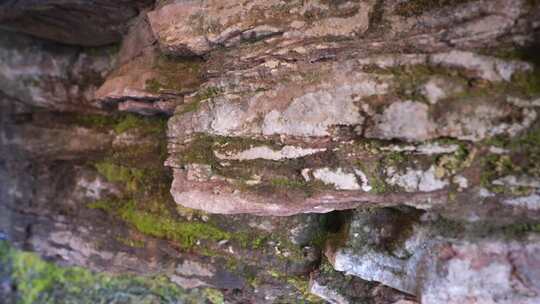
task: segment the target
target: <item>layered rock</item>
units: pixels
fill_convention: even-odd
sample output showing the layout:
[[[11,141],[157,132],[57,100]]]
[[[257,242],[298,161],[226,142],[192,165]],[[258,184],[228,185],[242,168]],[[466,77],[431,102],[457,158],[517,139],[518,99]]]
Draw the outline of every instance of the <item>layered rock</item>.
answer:
[[[234,303],[283,301],[290,302],[308,297],[308,274],[316,265],[321,255],[320,236],[325,233],[322,217],[309,215],[284,218],[259,218],[249,215],[233,217],[213,216],[192,210],[177,208],[168,195],[169,177],[166,169],[162,167],[165,134],[163,120],[147,119],[131,115],[109,116],[42,112],[35,113],[4,96],[2,100],[0,182],[0,206],[3,211],[0,216],[0,236],[16,247],[37,252],[42,256],[63,266],[81,266],[91,270],[116,274],[127,274],[162,276],[185,289],[221,289],[216,293]]]
[[[312,273],[310,283],[310,292],[320,297],[329,303],[336,304],[365,303],[383,303],[406,304],[415,304],[414,298],[387,287],[381,284],[362,280],[350,275],[335,271],[328,262],[324,262],[316,272]]]
[[[122,41],[121,46],[89,49],[55,43],[6,32],[0,39],[0,208],[0,238],[63,265],[75,265],[116,274],[162,275],[184,289],[211,290],[217,303],[288,303],[321,301],[312,294],[332,303],[459,303],[532,303],[538,301],[538,222],[540,218],[539,116],[540,86],[537,46],[540,10],[534,1],[505,0],[485,1],[258,1],[169,1],[122,1],[115,3],[60,1],[0,3],[0,25],[64,43],[87,46]],[[93,22],[78,22],[87,14]],[[49,16],[59,16],[53,28]]]
[[[139,12],[154,3],[150,0],[124,0],[111,2],[106,0],[84,1],[47,0],[43,1],[21,0],[5,1],[0,5],[0,27],[6,28],[67,44],[87,46],[102,46],[120,41],[128,27],[130,19],[137,16]]]
[[[375,1],[345,1],[341,3],[323,3],[316,1],[262,1],[234,2],[217,0],[205,2],[189,1],[171,1],[153,11],[148,14],[152,29],[156,34],[161,48],[168,53],[187,55],[205,55],[215,48],[236,46],[244,42],[250,42],[268,39],[274,36],[284,36],[290,38],[317,38],[331,36],[340,36],[351,37],[361,35],[368,29],[369,21],[369,16],[373,11]]]
[[[350,225],[341,242],[334,242],[329,245],[327,255],[336,270],[370,281],[376,281],[411,294],[417,295],[422,303],[461,303],[465,301],[472,303],[534,303],[538,301],[538,261],[535,257],[540,249],[538,235],[534,234],[535,224],[529,225],[525,223],[508,225],[489,226],[495,223],[481,223],[465,224],[435,217],[431,214],[409,209],[383,209],[355,212]]]
[[[11,98],[27,105],[61,111],[80,111],[89,110],[94,97],[94,93],[101,84],[105,76],[111,71],[115,58],[114,48],[105,48],[97,50],[84,50],[35,39],[23,35],[2,31],[0,36],[0,90]]]
[[[136,19],[132,28],[123,40],[118,56],[118,63],[113,73],[109,74],[106,80],[96,92],[94,97],[96,106],[107,109],[113,108],[121,111],[138,113],[144,115],[153,115],[158,114],[173,115],[175,107],[183,103],[185,94],[193,93],[198,87],[202,79],[200,68],[201,61],[196,59],[184,59],[167,56],[158,51],[156,44],[156,40],[145,15],[141,15]]]
[[[445,204],[452,189],[478,191],[481,181],[478,171],[483,166],[479,160],[490,155],[485,149],[484,141],[494,137],[515,137],[532,128],[538,116],[533,104],[538,96],[520,81],[520,76],[534,78],[533,66],[525,61],[509,60],[458,50],[438,53],[357,57],[333,55],[332,59],[316,62],[298,59],[292,64],[267,54],[256,57],[263,45],[253,54],[248,53],[249,46],[241,56],[227,55],[231,65],[238,58],[237,68],[209,80],[200,91],[188,98],[169,122],[170,156],[167,164],[176,170],[171,192],[179,204],[216,213],[292,214],[302,212],[325,212],[369,204],[405,204],[428,207]],[[513,101],[518,95],[532,106],[520,106]],[[385,161],[382,167],[375,165]]]

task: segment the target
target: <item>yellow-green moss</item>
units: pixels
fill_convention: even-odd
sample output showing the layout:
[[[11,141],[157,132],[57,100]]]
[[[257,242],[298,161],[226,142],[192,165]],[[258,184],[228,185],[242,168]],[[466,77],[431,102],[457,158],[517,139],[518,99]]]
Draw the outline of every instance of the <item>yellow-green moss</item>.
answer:
[[[472,163],[474,156],[473,154],[470,154],[465,144],[459,143],[456,152],[449,154],[442,155],[437,157],[436,161],[436,165],[437,163],[435,174],[440,178],[449,176],[454,174],[466,167]]]
[[[120,242],[127,246],[135,248],[142,248],[145,246],[145,242],[144,241],[126,237],[117,237],[116,239]]]
[[[481,177],[481,185],[489,189],[494,192],[504,192],[505,189],[501,186],[496,186],[491,184],[492,181],[497,178],[505,175],[510,174],[514,171],[515,167],[509,156],[505,155],[488,155],[483,158],[482,163],[483,167],[483,171]]]
[[[130,130],[138,130],[143,132],[146,134],[159,134],[163,132],[166,128],[167,119],[144,117],[132,114],[125,114],[127,115],[122,115],[115,125],[114,129],[117,134],[120,134]]]
[[[305,276],[291,276],[281,272],[274,270],[268,270],[267,273],[272,277],[276,279],[285,281],[296,289],[302,297],[304,301],[307,301],[307,303],[324,303],[323,299],[320,298],[314,295],[309,292],[309,278]]]
[[[89,203],[87,206],[88,208],[93,209],[97,209],[102,210],[107,212],[111,212],[115,210],[118,206],[117,207],[118,203],[117,202],[113,200],[102,199]]]
[[[109,115],[87,114],[73,114],[70,118],[74,123],[86,127],[106,131],[113,130],[117,135],[128,131],[137,131],[145,135],[152,135],[162,133],[166,128],[167,119],[156,117],[145,117],[134,114],[126,113],[121,114]]]
[[[188,102],[180,106],[178,112],[181,114],[197,111],[201,105],[202,102],[206,100],[214,97],[220,94],[221,90],[216,87],[206,87],[197,92],[197,94]]]
[[[0,262],[3,270],[10,270],[8,274],[16,287],[17,303],[23,304],[44,303],[99,303],[107,299],[111,300],[121,295],[128,301],[122,303],[146,303],[149,298],[159,299],[161,303],[176,303],[180,300],[190,303],[197,303],[204,300],[205,295],[195,290],[187,292],[170,282],[165,277],[147,278],[132,276],[113,276],[94,273],[79,267],[61,267],[46,261],[34,254],[17,250],[9,246],[7,242],[0,242]]]
[[[518,136],[510,138],[505,136],[498,136],[485,141],[486,144],[503,148],[509,151],[509,155],[496,155],[490,154],[483,157],[482,161],[483,169],[481,177],[481,182],[483,186],[495,192],[510,192],[514,194],[527,193],[529,189],[519,189],[519,187],[512,189],[506,189],[502,186],[497,186],[490,184],[494,179],[508,175],[524,175],[540,177],[540,126],[536,125],[524,133]]]
[[[317,296],[311,293],[310,294],[309,285],[309,281],[307,278],[295,276],[296,277],[290,277],[290,275],[287,279],[287,283],[288,283],[296,288],[299,293],[303,296],[303,300],[307,301],[309,303],[325,303],[325,301]]]
[[[144,177],[144,171],[140,169],[135,168],[127,167],[104,161],[95,164],[95,167],[99,173],[105,177],[108,181],[113,182],[119,182],[124,183],[128,191],[136,191],[139,185],[142,181]]]
[[[219,229],[209,224],[200,222],[188,222],[178,221],[169,217],[160,216],[144,211],[136,210],[132,203],[127,203],[120,211],[120,217],[127,222],[133,225],[139,231],[147,235],[172,240],[179,244],[183,248],[188,249],[194,246],[198,240],[218,241],[231,238],[230,234]]]
[[[225,302],[224,297],[222,292],[216,289],[211,288],[207,288],[203,290],[205,291],[204,292],[209,301],[213,304],[224,304]]]

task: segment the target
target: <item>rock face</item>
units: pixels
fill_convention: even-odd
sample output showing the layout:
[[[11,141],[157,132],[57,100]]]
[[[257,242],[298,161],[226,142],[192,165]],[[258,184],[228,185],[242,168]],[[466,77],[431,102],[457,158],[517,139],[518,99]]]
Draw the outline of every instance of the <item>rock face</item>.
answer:
[[[481,6],[483,2],[456,6],[452,16],[437,22],[425,14],[421,19],[432,25],[419,32],[412,27],[402,27],[399,40],[380,41],[381,37],[368,35],[369,29],[354,32],[355,37],[364,33],[363,44],[334,38],[348,35],[322,32],[323,40],[314,39],[308,30],[291,35],[290,28],[279,26],[263,18],[254,29],[273,26],[279,28],[278,34],[255,41],[247,40],[239,47],[211,52],[204,67],[210,76],[198,92],[184,98],[184,104],[169,122],[170,156],[167,164],[174,168],[174,180],[171,192],[178,204],[215,213],[249,213],[279,215],[346,209],[367,204],[406,204],[425,207],[444,205],[454,184],[461,180],[462,191],[478,191],[481,181],[478,177],[466,178],[467,172],[483,171],[474,160],[482,153],[482,142],[495,136],[515,136],[532,127],[538,115],[534,107],[520,107],[510,101],[515,96],[531,96],[518,79],[523,75],[532,75],[534,67],[530,62],[485,55],[469,50],[473,47],[484,47],[509,30],[504,22],[488,33],[481,32],[490,19],[482,16],[467,22],[479,31],[458,32],[451,30],[441,37],[439,26],[457,21],[458,11]],[[162,49],[178,55],[206,53],[216,47],[211,34],[197,34],[185,24],[170,23],[166,20],[189,20],[185,18],[175,18],[176,14],[201,15],[202,24],[211,24],[213,6],[182,2],[165,5],[149,15],[150,23]],[[271,4],[253,2],[252,6],[232,6],[216,20],[216,37],[232,32],[235,25],[240,38],[245,22],[237,24],[232,20],[249,20],[254,10]],[[351,4],[344,3],[331,7],[322,6],[318,9],[324,17],[347,12],[350,16],[366,10]],[[526,4],[516,0],[514,8],[505,13],[505,20],[521,20],[526,32]],[[404,19],[385,5],[379,18],[410,23],[417,19]],[[446,153],[448,146],[441,143],[449,139],[457,141],[470,157],[458,156],[461,152]],[[508,7],[509,2],[499,1],[495,7],[491,3],[482,9],[489,15]],[[390,159],[396,151],[404,153],[398,161],[388,160],[384,169],[372,165],[384,156]],[[388,53],[394,48],[413,43],[418,51],[406,54]],[[419,152],[415,146],[427,141],[435,143],[434,151]],[[282,155],[283,148],[319,152],[310,154]],[[195,179],[192,164],[206,165],[205,175]],[[292,12],[302,12],[312,5],[290,4]],[[453,159],[451,164],[434,164],[433,159]],[[429,45],[419,42],[418,35],[433,42]],[[250,157],[223,157],[223,155],[250,155]],[[320,17],[311,26],[328,20]],[[265,149],[268,155],[253,153]],[[444,44],[448,39],[456,42],[452,45]],[[400,143],[386,145],[386,140]],[[380,33],[389,37],[395,33]]]
[[[69,44],[87,46],[100,46],[118,42],[125,33],[128,26],[128,21],[134,17],[143,9],[150,6],[154,1],[148,0],[123,0],[111,2],[106,0],[78,1],[74,0],[47,0],[43,1],[21,0],[10,0],[0,3],[0,21],[1,27],[11,29],[55,41]]]
[[[217,0],[205,2],[191,1],[172,1],[147,14],[153,30],[156,34],[161,48],[166,52],[185,55],[203,55],[219,47],[229,47],[238,45],[244,42],[251,42],[268,39],[274,36],[298,37],[303,38],[311,37],[318,38],[327,36],[350,37],[360,35],[368,29],[370,14],[376,1],[345,1],[341,3],[321,3],[317,1],[311,1],[304,3],[300,1],[262,1],[256,0],[243,3]]]
[[[127,295],[113,301],[231,303],[540,303],[540,235],[540,61],[539,55],[540,9],[538,1],[518,0],[403,1],[351,0],[268,0],[64,1],[2,1],[0,10],[0,164],[0,298],[28,303],[64,302],[89,296],[79,292],[119,274],[158,276],[164,286],[178,286],[177,298],[159,297],[148,284],[136,299]],[[62,268],[41,262],[21,273],[19,260],[29,256],[17,250],[31,251]],[[103,279],[65,279],[78,271],[75,265],[94,271]],[[90,302],[109,301],[92,294]],[[54,275],[42,277],[48,267]]]
[[[65,266],[82,266],[91,270],[116,274],[159,275],[187,290],[198,289],[202,293],[194,302],[203,301],[204,291],[210,288],[223,297],[221,290],[229,290],[228,300],[237,303],[273,301],[281,299],[287,302],[297,301],[307,295],[308,275],[320,258],[320,244],[314,241],[323,232],[322,217],[310,215],[259,218],[247,215],[233,217],[215,216],[185,209],[176,209],[173,201],[167,195],[170,179],[162,166],[163,158],[156,158],[165,135],[162,122],[130,116],[110,117],[86,114],[33,113],[5,96],[2,100],[0,195],[2,212],[0,216],[0,236],[16,247],[38,252],[42,256]],[[64,298],[53,290],[37,290],[59,301]],[[281,278],[296,277],[294,284]]]
[[[511,226],[503,227],[487,227],[483,224],[461,225],[441,218],[435,219],[428,213],[422,214],[415,210],[406,209],[402,210],[382,208],[374,211],[358,211],[354,214],[343,244],[332,244],[327,252],[328,257],[336,270],[357,276],[368,281],[376,281],[410,294],[417,295],[422,303],[461,303],[466,300],[475,303],[535,303],[539,301],[537,279],[539,275],[537,254],[540,247],[538,236]],[[489,237],[484,237],[485,231],[492,230]]]
[[[92,51],[69,47],[45,41],[39,41],[23,35],[2,31],[0,36],[0,77],[1,81],[0,88],[3,93],[23,104],[60,111],[68,111],[83,110],[90,107],[94,97],[94,93],[114,64],[115,54],[113,48],[106,48]]]

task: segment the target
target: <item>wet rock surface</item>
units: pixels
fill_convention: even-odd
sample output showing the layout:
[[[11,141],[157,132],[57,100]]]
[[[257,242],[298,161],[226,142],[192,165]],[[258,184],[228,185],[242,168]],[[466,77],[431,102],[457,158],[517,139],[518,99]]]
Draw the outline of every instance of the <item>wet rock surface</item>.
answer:
[[[85,1],[6,1],[0,8],[0,43],[0,267],[0,297],[9,303],[41,303],[79,300],[160,303],[535,303],[539,302],[540,207],[540,91],[539,28],[540,8],[537,1],[503,0],[422,1],[367,0],[349,1],[185,1]],[[84,290],[87,285],[101,286],[96,293]],[[22,268],[21,260],[34,262]]]

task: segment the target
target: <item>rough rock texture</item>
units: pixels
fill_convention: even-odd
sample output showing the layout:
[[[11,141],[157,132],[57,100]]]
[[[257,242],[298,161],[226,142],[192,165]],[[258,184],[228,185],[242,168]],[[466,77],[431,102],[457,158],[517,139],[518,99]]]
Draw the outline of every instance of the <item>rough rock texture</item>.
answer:
[[[461,303],[465,302],[478,303],[537,303],[539,298],[537,279],[539,275],[537,257],[540,246],[538,235],[530,233],[527,228],[523,229],[519,226],[486,227],[486,223],[462,224],[435,217],[431,214],[409,209],[387,209],[383,208],[371,211],[359,211],[355,213],[342,244],[337,243],[330,245],[327,255],[336,270],[370,281],[376,281],[405,292],[416,295],[422,303]],[[488,230],[490,235],[486,236]]]
[[[312,273],[310,284],[310,292],[320,297],[329,303],[336,304],[369,303],[388,303],[415,304],[414,298],[377,283],[364,281],[352,276],[339,272],[335,271],[329,263],[325,261],[320,267],[318,271]]]
[[[0,2],[0,27],[7,28],[63,43],[86,46],[100,46],[118,42],[126,32],[129,20],[136,16],[144,8],[149,6],[154,2],[150,0],[120,0],[116,1],[100,0],[85,1],[67,0],[8,0]]]
[[[69,47],[49,42],[36,40],[24,35],[1,31],[0,36],[0,89],[3,93],[20,102],[29,105],[63,111],[82,110],[90,105],[94,97],[93,95],[107,73],[111,70],[115,57],[113,48],[106,48],[92,51]]]
[[[46,112],[34,113],[3,96],[2,103],[2,126],[0,202],[3,211],[0,215],[0,235],[16,247],[39,252],[43,256],[62,265],[74,265],[112,274],[162,275],[185,289],[202,288],[222,289],[218,293],[234,303],[277,301],[294,302],[307,296],[308,275],[320,258],[321,246],[315,239],[324,232],[323,217],[309,215],[260,219],[249,215],[232,217],[214,216],[186,209],[175,209],[175,203],[165,195],[170,181],[162,166],[163,158],[151,159],[160,152],[160,137],[164,135],[163,123],[127,116],[118,118],[74,114],[70,116]],[[160,123],[159,133],[152,129],[155,123]],[[295,281],[282,281],[285,277],[295,278]],[[136,118],[130,127],[125,126]]]
[[[109,74],[106,80],[95,93],[95,105],[102,108],[116,108],[120,111],[131,112],[147,115],[163,114],[170,115],[174,114],[174,109],[184,101],[183,96],[196,90],[200,82],[199,67],[200,63],[197,59],[186,60],[165,56],[158,51],[155,44],[156,40],[150,29],[147,19],[144,14],[136,19],[131,29],[122,42],[118,55],[118,63],[113,73]]]
[[[207,2],[189,1],[171,1],[153,11],[147,13],[153,30],[157,36],[160,46],[165,52],[186,55],[202,55],[219,47],[232,47],[244,42],[252,42],[267,39],[274,36],[279,36],[307,38],[316,38],[328,36],[341,36],[350,37],[360,35],[368,29],[369,21],[369,16],[372,12],[375,1],[344,1],[340,3],[323,3],[316,1],[282,1],[278,0],[264,1],[257,0],[244,2],[216,0]]]
[[[400,39],[381,40],[381,36],[398,35],[391,31],[379,33],[375,24],[371,36],[368,30],[360,40],[336,39],[332,33],[324,33],[325,40],[313,40],[308,31],[287,36],[287,29],[282,28],[279,35],[259,41],[246,41],[239,46],[210,53],[204,67],[209,78],[197,93],[184,97],[184,103],[169,122],[170,156],[167,164],[174,168],[174,182],[171,191],[178,204],[215,213],[248,213],[279,215],[346,209],[367,204],[407,204],[427,208],[448,203],[448,195],[456,186],[475,193],[482,182],[479,176],[467,178],[468,173],[481,171],[482,142],[495,136],[515,137],[533,126],[538,114],[534,107],[522,107],[511,101],[516,95],[531,100],[531,91],[519,80],[522,75],[535,75],[533,63],[483,54],[470,49],[490,46],[496,37],[523,37],[530,26],[526,3],[519,1],[499,1],[486,3],[479,1],[444,9],[448,18],[435,21],[431,15],[423,15],[420,19],[398,17],[390,4],[377,8],[378,18],[426,25],[421,31],[412,26],[400,28]],[[196,42],[176,40],[167,35],[177,33],[187,39],[208,42],[209,36],[190,36],[185,33],[186,24],[178,25],[166,21],[186,22],[173,13],[199,14],[201,10],[211,12],[202,18],[203,24],[211,23],[212,10],[195,2],[166,4],[149,15],[151,25],[153,13],[159,24],[151,26],[162,47],[178,55],[185,55],[185,47],[198,54],[210,51],[212,42],[202,50]],[[250,20],[254,10],[271,4],[254,2],[249,6],[230,7],[217,23],[226,25],[238,15],[239,20]],[[479,8],[494,17],[522,24],[510,33],[505,20],[485,34],[484,26],[492,19],[465,12],[472,7]],[[339,5],[318,7],[322,18],[341,12],[349,12],[355,5],[346,2]],[[461,13],[470,31],[457,31],[453,26],[442,35],[439,28],[458,22]],[[191,179],[194,163],[210,165],[203,178]],[[385,170],[372,164],[393,157],[395,150],[404,152],[402,159],[387,161]],[[319,153],[278,156],[282,149],[315,151]],[[410,147],[428,141],[435,145],[434,150],[423,152]],[[444,142],[450,139],[461,145],[459,150],[448,154]],[[416,51],[392,53],[394,49],[415,43]],[[292,2],[288,11],[304,10],[311,5]],[[251,152],[263,149],[276,156],[255,155]],[[273,19],[263,19],[258,24],[271,25]],[[252,155],[248,157],[228,158],[223,155]],[[386,141],[399,142],[390,146]]]
[[[300,1],[260,0],[67,1],[3,1],[0,6],[0,37],[0,239],[0,298],[27,303],[65,302],[94,282],[65,279],[75,265],[113,277],[125,274],[157,277],[179,288],[176,302],[228,303],[539,303],[540,205],[540,22],[539,1],[521,0],[381,0]],[[32,251],[60,267],[51,278],[21,275],[20,250]],[[168,302],[153,292],[141,302]],[[53,265],[27,268],[29,273],[41,273]]]

